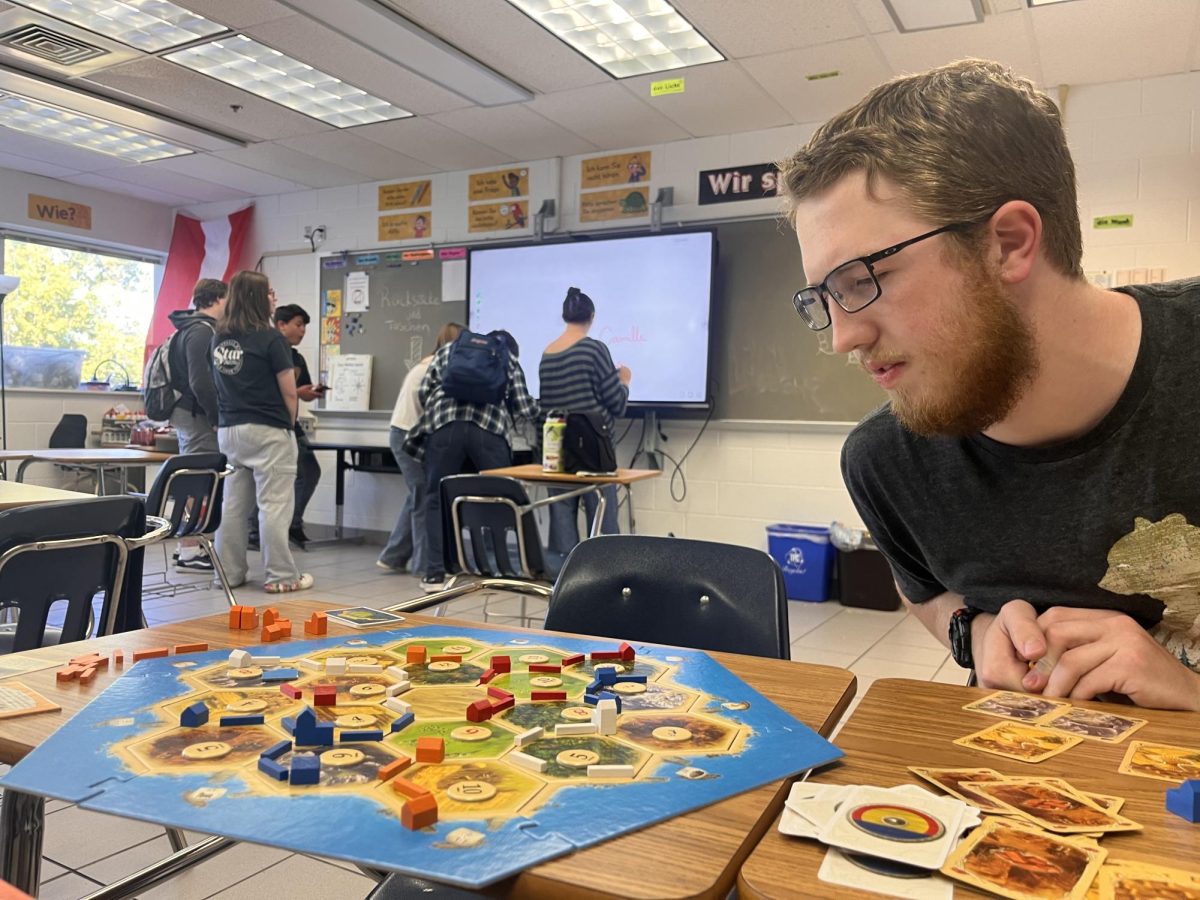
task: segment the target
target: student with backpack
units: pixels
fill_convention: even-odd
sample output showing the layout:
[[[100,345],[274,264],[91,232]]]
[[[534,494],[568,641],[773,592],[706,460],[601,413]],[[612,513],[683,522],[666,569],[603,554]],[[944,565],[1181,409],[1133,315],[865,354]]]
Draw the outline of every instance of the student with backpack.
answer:
[[[443,477],[467,471],[470,465],[476,470],[508,466],[512,460],[508,432],[512,418],[536,419],[539,415],[538,402],[529,394],[523,371],[500,333],[479,334],[463,330],[455,341],[442,347],[435,353],[417,396],[424,411],[417,425],[410,431],[403,450],[424,462],[426,474],[426,514],[427,556],[422,587],[428,594],[442,589],[445,578],[440,484]]]

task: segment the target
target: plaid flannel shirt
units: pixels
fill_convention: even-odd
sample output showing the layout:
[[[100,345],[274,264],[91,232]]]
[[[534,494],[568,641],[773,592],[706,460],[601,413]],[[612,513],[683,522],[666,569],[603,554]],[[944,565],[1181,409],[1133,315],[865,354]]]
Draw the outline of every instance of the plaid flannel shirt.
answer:
[[[456,421],[466,421],[511,441],[508,433],[514,420],[520,418],[535,422],[540,414],[539,404],[529,393],[522,368],[515,358],[509,357],[508,386],[503,403],[480,405],[458,400],[445,394],[441,387],[443,374],[453,344],[446,344],[436,352],[418,392],[418,399],[424,408],[421,418],[410,432],[404,446],[406,452],[418,459],[423,459],[427,437],[444,426]]]

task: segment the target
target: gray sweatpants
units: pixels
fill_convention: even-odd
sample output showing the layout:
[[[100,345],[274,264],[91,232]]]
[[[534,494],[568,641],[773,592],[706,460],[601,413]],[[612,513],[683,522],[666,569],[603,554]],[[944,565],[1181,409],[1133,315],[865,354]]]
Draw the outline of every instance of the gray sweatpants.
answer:
[[[259,528],[266,582],[296,580],[300,575],[288,544],[288,530],[294,507],[294,484],[297,467],[297,448],[292,429],[256,424],[243,424],[218,428],[219,447],[234,468],[234,473],[226,480],[221,524],[216,534],[216,549],[232,585],[243,584],[247,576],[247,516],[256,500],[259,510]]]

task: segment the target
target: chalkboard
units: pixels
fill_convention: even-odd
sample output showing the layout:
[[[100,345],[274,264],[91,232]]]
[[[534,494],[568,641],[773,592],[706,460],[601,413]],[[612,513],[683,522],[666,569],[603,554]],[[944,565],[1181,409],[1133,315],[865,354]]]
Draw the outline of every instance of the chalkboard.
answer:
[[[465,322],[466,300],[442,302],[442,261],[437,259],[408,262],[398,261],[395,251],[357,251],[344,256],[345,266],[337,268],[322,268],[320,282],[322,299],[331,290],[343,292],[341,322],[338,330],[341,354],[369,354],[373,357],[369,409],[374,410],[392,410],[405,374],[416,361],[433,352],[438,331],[447,322]],[[362,313],[346,309],[345,278],[351,272],[365,272],[369,278],[369,308]],[[322,323],[322,343],[326,343],[326,326]],[[343,257],[333,257],[322,262],[324,266]]]
[[[717,226],[719,249],[713,314],[711,368],[715,419],[856,421],[886,400],[884,393],[844,354],[833,354],[830,331],[815,333],[806,327],[790,301],[796,290],[807,284],[794,232],[784,221],[773,218],[724,223]]]

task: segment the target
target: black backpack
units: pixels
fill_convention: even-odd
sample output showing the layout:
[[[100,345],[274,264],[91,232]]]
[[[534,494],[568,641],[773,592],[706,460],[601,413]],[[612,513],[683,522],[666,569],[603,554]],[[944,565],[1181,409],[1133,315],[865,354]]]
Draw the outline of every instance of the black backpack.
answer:
[[[611,430],[603,416],[597,413],[567,413],[562,450],[565,472],[614,473],[617,469],[617,460]]]
[[[495,332],[484,335],[464,330],[451,346],[447,363],[441,375],[443,392],[448,396],[461,401],[482,405],[503,403],[508,385],[509,350],[506,342]]]
[[[172,356],[172,351],[176,344],[176,340],[186,329],[202,323],[215,332],[215,326],[210,322],[197,318],[180,330],[170,334],[152,353],[143,372],[143,393],[144,407],[147,418],[156,421],[167,421],[174,409],[182,398],[182,392],[176,386],[179,382],[179,368]]]

